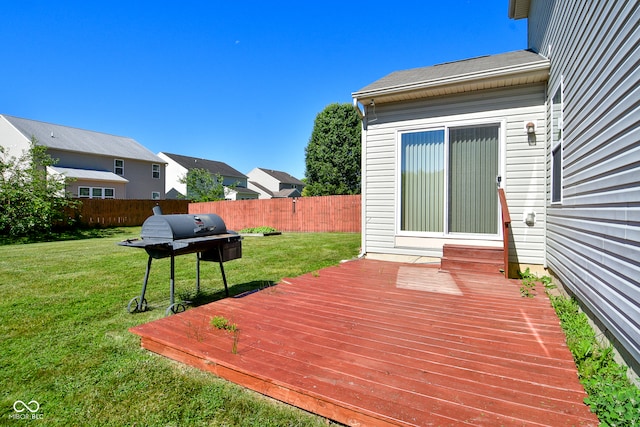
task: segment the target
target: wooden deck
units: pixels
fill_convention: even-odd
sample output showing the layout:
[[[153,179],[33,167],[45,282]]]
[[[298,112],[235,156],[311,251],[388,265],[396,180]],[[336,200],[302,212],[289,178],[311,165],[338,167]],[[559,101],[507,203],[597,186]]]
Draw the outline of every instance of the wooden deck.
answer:
[[[497,274],[487,275],[439,272],[435,267],[368,260],[357,260],[281,282],[277,285],[239,298],[228,298],[130,329],[140,336],[143,348],[202,369],[269,396],[348,425],[361,426],[395,425],[552,426],[597,426],[599,421],[582,402],[585,396],[558,320],[543,291],[534,299],[520,297],[518,281],[509,281]],[[213,328],[209,321],[216,316],[223,316],[239,326],[237,345],[234,350],[234,334]]]

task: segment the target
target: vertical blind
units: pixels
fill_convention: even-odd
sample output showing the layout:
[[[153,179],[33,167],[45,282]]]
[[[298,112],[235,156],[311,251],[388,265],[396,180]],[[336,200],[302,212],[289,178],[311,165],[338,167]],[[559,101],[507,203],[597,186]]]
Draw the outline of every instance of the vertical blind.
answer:
[[[449,143],[450,147],[449,164],[449,232],[454,233],[465,233],[498,234],[498,205],[496,185],[496,177],[498,173],[498,126],[452,128],[449,132]]]
[[[406,231],[443,232],[444,200],[444,130],[429,131],[403,134],[401,140],[401,229]]]

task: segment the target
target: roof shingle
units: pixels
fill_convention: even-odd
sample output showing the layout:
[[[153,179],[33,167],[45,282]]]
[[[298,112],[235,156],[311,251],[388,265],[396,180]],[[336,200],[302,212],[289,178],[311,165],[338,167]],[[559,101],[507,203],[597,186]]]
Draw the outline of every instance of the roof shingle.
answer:
[[[44,122],[4,115],[2,116],[28,139],[35,137],[41,145],[58,150],[77,152],[121,158],[141,160],[164,163],[164,161],[132,138],[119,136]]]

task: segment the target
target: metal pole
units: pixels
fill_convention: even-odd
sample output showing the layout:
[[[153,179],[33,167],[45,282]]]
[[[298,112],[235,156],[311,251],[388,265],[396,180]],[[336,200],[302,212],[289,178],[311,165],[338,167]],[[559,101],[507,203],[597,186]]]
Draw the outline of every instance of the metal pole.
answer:
[[[174,303],[174,282],[175,284],[174,278],[175,280],[174,271],[174,264],[175,264],[173,251],[171,254],[170,267],[170,305],[172,306]]]
[[[221,271],[223,282],[224,284],[226,297],[229,297],[229,292],[226,277],[224,270],[223,263],[223,259],[221,246],[218,246],[219,263]]]
[[[151,265],[152,261],[152,257],[150,256],[149,256],[143,283],[143,285],[140,298],[137,305],[137,311],[142,311],[143,307],[143,303],[145,298],[146,289],[150,272]]]
[[[196,267],[196,294],[197,296],[200,292],[200,267],[201,253],[199,252],[195,254],[197,258]]]

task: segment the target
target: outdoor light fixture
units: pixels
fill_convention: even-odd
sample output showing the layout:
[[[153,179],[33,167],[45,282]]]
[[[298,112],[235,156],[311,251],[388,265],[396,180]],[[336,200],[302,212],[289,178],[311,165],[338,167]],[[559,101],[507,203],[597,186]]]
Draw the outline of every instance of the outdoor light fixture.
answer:
[[[526,213],[524,221],[526,225],[531,227],[531,226],[535,225],[535,219],[536,215],[534,211],[530,211]]]
[[[535,135],[536,129],[536,124],[532,121],[525,124],[525,129],[527,134],[529,146],[535,146],[536,144],[536,133]]]
[[[526,131],[528,135],[536,134],[535,133],[535,124],[532,122],[528,122],[526,125]]]
[[[375,106],[375,100],[374,102],[373,98],[369,104],[369,109],[371,112],[372,117],[367,121],[370,123],[376,121],[377,119],[376,111]]]

